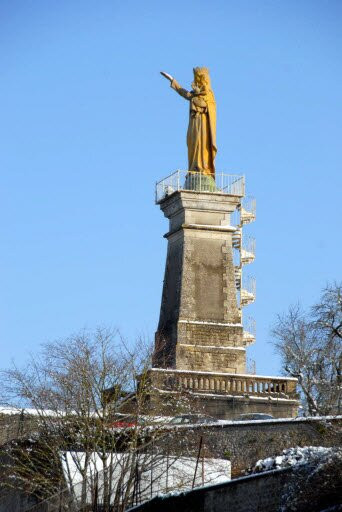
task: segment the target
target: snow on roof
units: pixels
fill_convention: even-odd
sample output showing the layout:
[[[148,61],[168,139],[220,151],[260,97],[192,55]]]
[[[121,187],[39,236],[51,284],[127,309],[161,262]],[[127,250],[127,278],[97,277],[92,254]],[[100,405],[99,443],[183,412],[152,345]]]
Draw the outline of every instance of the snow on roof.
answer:
[[[74,415],[77,413],[74,411],[69,411],[45,409],[27,408],[14,407],[14,406],[5,407],[1,406],[0,409],[0,414],[9,415],[23,415],[44,417],[61,417],[70,415]]]
[[[169,427],[173,429],[203,428],[219,426],[223,428],[226,426],[238,426],[240,425],[247,426],[250,424],[256,425],[261,424],[288,423],[297,423],[309,421],[317,421],[319,422],[333,420],[338,420],[342,419],[342,415],[337,416],[319,416],[303,417],[299,417],[291,418],[293,417],[275,418],[266,419],[246,420],[239,420],[226,419],[220,419],[216,421],[205,423],[188,424],[168,425],[164,425],[165,427]]]
[[[22,414],[34,416],[51,415],[56,415],[56,412],[51,410],[46,409],[42,410],[38,410],[34,408],[30,408],[10,407],[5,407],[1,406],[0,409],[0,414],[9,415],[18,415]]]

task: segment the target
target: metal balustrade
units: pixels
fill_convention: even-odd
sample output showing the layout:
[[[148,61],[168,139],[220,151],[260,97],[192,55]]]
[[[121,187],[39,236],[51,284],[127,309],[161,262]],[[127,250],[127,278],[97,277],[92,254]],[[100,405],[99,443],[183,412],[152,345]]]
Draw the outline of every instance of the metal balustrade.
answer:
[[[215,173],[215,179],[212,177],[199,172],[180,170],[177,171],[156,183],[156,188],[155,201],[158,203],[170,195],[177,191],[184,190],[189,190],[199,192],[206,192],[233,195],[243,197],[245,193],[245,179],[243,175],[235,175],[218,172]]]
[[[246,317],[248,318],[244,320],[243,325],[243,338],[246,343],[246,345],[250,345],[255,342],[256,336],[256,324],[255,319],[251,317]]]
[[[295,392],[296,379],[283,378],[279,377],[264,377],[252,375],[211,373],[190,371],[172,370],[164,370],[152,369],[154,382],[158,384],[161,389],[172,390],[186,390],[201,393],[210,393],[236,395],[261,396],[267,396],[287,398],[293,396]]]
[[[248,264],[253,262],[255,258],[255,254],[256,242],[254,237],[248,236],[243,236],[241,227],[239,228],[232,234],[232,245],[234,250],[234,264],[236,265],[240,263],[243,264]]]
[[[241,306],[245,306],[255,301],[256,297],[256,282],[255,278],[249,275],[247,275],[243,274],[242,279],[242,281],[240,293],[240,304]]]
[[[240,224],[246,224],[252,222],[256,220],[256,200],[254,197],[250,196],[246,196],[242,199],[241,204],[241,206],[239,210],[240,212]]]
[[[247,237],[243,236],[242,238],[241,251],[241,264],[248,264],[253,262],[255,258],[255,251],[256,243],[255,238],[248,236]]]
[[[244,225],[250,223],[256,220],[256,199],[251,196],[246,196],[241,199],[241,204],[231,213],[230,218],[230,225],[240,229]]]

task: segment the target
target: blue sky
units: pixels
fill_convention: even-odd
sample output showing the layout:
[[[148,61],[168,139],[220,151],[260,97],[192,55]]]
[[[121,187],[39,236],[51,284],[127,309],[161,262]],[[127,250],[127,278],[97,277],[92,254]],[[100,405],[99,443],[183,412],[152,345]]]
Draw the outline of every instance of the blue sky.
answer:
[[[306,307],[316,300],[327,281],[341,279],[342,67],[342,3],[337,1],[205,1],[171,2],[138,1],[2,0],[0,7],[0,129],[1,209],[0,324],[1,366],[7,366],[13,358],[20,365],[29,352],[36,353],[42,342],[65,336],[84,327],[118,326],[129,340],[142,333],[152,339],[158,319],[165,259],[167,223],[154,203],[154,183],[178,168],[185,169],[187,162],[185,140],[188,113],[186,103],[172,91],[158,73],[162,68],[175,76],[183,86],[190,86],[193,66],[209,66],[218,109],[216,169],[223,172],[246,174],[248,193],[257,197],[257,222],[248,229],[257,239],[257,260],[247,271],[257,277],[257,302],[245,311],[257,321],[257,342],[248,355],[256,361],[257,373],[278,373],[280,364],[270,344],[269,328],[277,314],[299,299]]]

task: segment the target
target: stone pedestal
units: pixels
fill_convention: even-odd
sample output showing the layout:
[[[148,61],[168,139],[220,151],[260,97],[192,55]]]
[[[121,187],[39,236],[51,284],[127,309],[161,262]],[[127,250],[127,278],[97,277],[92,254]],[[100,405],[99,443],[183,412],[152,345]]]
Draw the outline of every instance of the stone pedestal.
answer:
[[[169,220],[169,231],[165,236],[168,241],[167,255],[160,316],[156,338],[153,362],[153,367],[213,372],[246,373],[246,344],[243,338],[243,329],[241,323],[241,313],[237,305],[234,268],[232,250],[232,235],[236,229],[230,224],[230,216],[240,202],[241,197],[227,194],[180,190],[160,201],[160,208]]]
[[[269,413],[276,417],[295,416],[298,405],[295,380],[282,377],[266,377],[246,374],[246,346],[250,341],[250,336],[244,336],[240,306],[244,305],[243,299],[237,304],[237,284],[242,297],[241,274],[241,252],[239,264],[235,269],[233,259],[233,246],[241,251],[241,229],[243,221],[248,222],[255,219],[255,214],[243,209],[244,187],[234,186],[238,182],[234,177],[229,188],[223,187],[203,192],[201,188],[181,189],[177,172],[177,187],[175,191],[172,175],[158,184],[157,201],[164,214],[169,220],[169,230],[165,237],[168,242],[166,264],[159,323],[155,338],[155,348],[153,356],[153,368],[148,372],[149,392],[146,403],[150,412],[169,415],[178,412],[179,405],[187,403],[186,407],[192,411],[203,412],[221,418],[233,418],[242,413],[260,412]],[[241,213],[239,228],[232,226],[231,215],[237,208]],[[247,298],[254,296],[243,289]],[[190,187],[187,176],[185,184]],[[252,300],[244,300],[247,305]]]

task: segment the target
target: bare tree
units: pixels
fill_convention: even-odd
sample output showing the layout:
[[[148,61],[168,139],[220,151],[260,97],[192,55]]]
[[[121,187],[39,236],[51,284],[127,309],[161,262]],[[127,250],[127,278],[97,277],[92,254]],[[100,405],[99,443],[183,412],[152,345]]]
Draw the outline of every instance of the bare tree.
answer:
[[[12,440],[0,449],[1,465],[1,483],[11,489],[21,490],[41,501],[48,500],[49,505],[57,502],[57,510],[96,510],[95,504],[100,503],[102,512],[120,512],[143,499],[148,499],[158,492],[179,488],[186,481],[193,480],[193,456],[185,448],[182,454],[172,454],[172,436],[169,429],[154,423],[155,418],[147,414],[160,415],[160,411],[151,408],[149,400],[152,388],[149,381],[150,357],[150,348],[141,338],[132,347],[123,339],[119,332],[106,329],[99,329],[94,332],[83,331],[67,338],[43,345],[41,353],[31,357],[28,364],[22,369],[14,366],[2,372],[2,382],[3,404],[17,404],[18,411],[28,408],[35,419],[31,433]],[[179,391],[171,400],[174,413],[188,411],[193,398]],[[165,442],[158,444],[160,438],[164,438]],[[160,400],[167,401],[163,394]]]
[[[327,414],[341,414],[342,380],[341,382],[342,360],[342,285],[336,283],[333,285],[329,285],[323,290],[320,301],[311,308],[309,312],[305,312],[298,304],[290,307],[286,313],[279,315],[271,331],[274,339],[273,343],[281,356],[284,373],[297,378],[302,396],[305,409],[310,415]]]
[[[323,341],[322,346],[322,351],[324,355],[325,365],[331,367],[329,372],[330,378],[326,382],[327,387],[335,390],[334,397],[336,393],[337,408],[337,412],[340,413],[342,409],[342,315],[342,284],[335,283],[332,285],[328,285],[323,291],[320,302],[316,304],[312,307],[312,324],[318,338]]]
[[[36,428],[29,439],[11,442],[2,453],[6,475],[3,468],[3,481],[43,498],[58,492],[64,480],[73,489],[75,474],[81,475],[82,489],[77,487],[82,508],[89,500],[89,496],[101,492],[104,511],[110,510],[110,503],[117,503],[117,510],[125,509],[135,491],[136,469],[139,458],[139,472],[144,464],[143,441],[141,436],[140,419],[144,409],[146,397],[146,377],[150,364],[150,349],[140,340],[131,348],[116,330],[98,329],[94,333],[82,332],[65,339],[46,344],[39,356],[32,356],[28,365],[21,369],[16,367],[3,371],[3,391],[7,403],[16,403],[19,408],[29,407],[37,417]],[[135,397],[130,419],[130,428],[124,429],[114,427],[124,399],[127,394]],[[99,472],[101,477],[101,490],[98,481]]]

